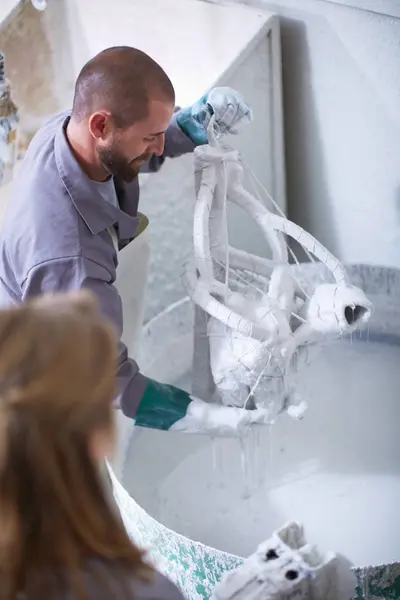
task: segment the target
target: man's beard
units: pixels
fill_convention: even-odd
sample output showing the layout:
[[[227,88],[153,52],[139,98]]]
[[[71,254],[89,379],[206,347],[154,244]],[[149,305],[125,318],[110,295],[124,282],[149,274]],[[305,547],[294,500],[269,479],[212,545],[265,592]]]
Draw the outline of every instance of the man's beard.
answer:
[[[114,149],[101,147],[97,149],[97,150],[100,163],[109,174],[127,183],[131,182],[138,177],[141,165],[136,161],[147,161],[152,157],[147,155],[140,156],[130,162],[129,162]]]

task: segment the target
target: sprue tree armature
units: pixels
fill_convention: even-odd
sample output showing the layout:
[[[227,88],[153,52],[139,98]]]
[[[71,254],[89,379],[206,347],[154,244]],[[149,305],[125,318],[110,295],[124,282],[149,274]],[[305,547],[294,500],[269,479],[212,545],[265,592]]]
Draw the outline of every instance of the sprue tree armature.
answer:
[[[272,422],[278,414],[285,411],[296,417],[302,416],[307,403],[296,394],[294,382],[296,373],[309,349],[337,336],[351,333],[369,320],[372,307],[362,290],[349,283],[344,266],[315,238],[283,215],[268,209],[265,204],[248,192],[243,185],[243,163],[238,152],[228,147],[222,140],[211,117],[208,127],[209,144],[195,149],[195,178],[196,200],[193,224],[193,256],[185,264],[184,281],[187,292],[195,304],[195,344],[193,364],[194,374],[193,394],[209,401],[248,408],[268,408]],[[229,202],[238,205],[258,224],[270,253],[270,258],[260,257],[233,247],[228,240],[227,210]],[[322,281],[307,290],[298,277],[298,268],[289,261],[297,258],[290,244],[293,239],[312,261],[320,262]]]

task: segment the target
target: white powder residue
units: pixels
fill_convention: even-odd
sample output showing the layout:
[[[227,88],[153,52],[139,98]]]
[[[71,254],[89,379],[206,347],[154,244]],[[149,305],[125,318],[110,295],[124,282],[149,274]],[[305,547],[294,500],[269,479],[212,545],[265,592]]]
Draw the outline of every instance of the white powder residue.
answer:
[[[211,546],[242,556],[250,555],[260,542],[269,537],[272,531],[288,521],[295,520],[304,524],[309,540],[323,548],[341,552],[358,565],[389,563],[400,558],[400,528],[398,514],[400,503],[400,348],[371,343],[336,343],[328,347],[315,359],[300,378],[299,392],[306,393],[311,403],[302,421],[295,421],[283,415],[273,426],[249,436],[244,443],[237,440],[217,439],[198,443],[189,455],[183,450],[180,456],[176,448],[167,466],[163,466],[164,451],[161,446],[150,456],[153,464],[148,464],[146,486],[140,488],[140,504],[146,509],[147,500],[154,518],[176,531]],[[143,454],[136,457],[138,461],[150,459]],[[168,433],[161,442],[168,446]],[[154,504],[154,489],[160,499]]]
[[[259,423],[265,423],[270,421],[270,412],[266,409],[259,409],[251,411],[235,407],[227,407],[209,403],[195,398],[194,397],[188,407],[186,416],[173,424],[170,428],[171,431],[222,436],[241,436],[247,434],[252,424]]]
[[[206,329],[209,336],[210,366],[212,374],[220,399],[224,405],[250,408],[255,406],[268,412],[268,421],[273,422],[284,409],[286,404],[289,408],[288,413],[295,418],[301,418],[307,407],[307,403],[300,398],[291,406],[294,399],[291,387],[291,378],[288,374],[290,359],[286,352],[289,348],[289,339],[294,351],[294,340],[289,327],[289,321],[285,322],[286,316],[278,320],[279,313],[274,313],[271,309],[267,298],[257,302],[232,293],[227,304],[230,308],[237,309],[240,314],[251,321],[261,324],[276,335],[276,345],[267,344],[232,330],[216,319],[210,318]]]

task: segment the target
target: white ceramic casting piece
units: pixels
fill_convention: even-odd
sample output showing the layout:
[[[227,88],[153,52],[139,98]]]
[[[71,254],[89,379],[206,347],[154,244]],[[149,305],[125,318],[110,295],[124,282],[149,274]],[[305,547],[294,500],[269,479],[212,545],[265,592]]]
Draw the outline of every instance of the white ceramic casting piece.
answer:
[[[283,215],[273,213],[260,201],[251,195],[243,186],[243,170],[239,154],[222,143],[211,120],[208,128],[209,144],[195,149],[195,162],[196,202],[193,225],[194,258],[186,264],[184,278],[186,289],[193,302],[206,313],[209,351],[209,364],[219,401],[228,405],[269,408],[272,422],[279,413],[285,410],[294,417],[301,417],[307,404],[296,397],[289,373],[299,362],[298,358],[304,348],[330,336],[349,334],[369,320],[372,307],[362,290],[349,284],[343,267],[337,259],[312,236]],[[228,240],[227,217],[227,202],[237,203],[259,225],[272,255],[269,260],[231,247]],[[310,296],[297,282],[289,258],[291,252],[286,238],[291,238],[304,248],[306,253],[324,264],[333,281],[317,285]],[[229,276],[232,270],[259,276],[264,282],[261,295],[247,286],[245,277],[232,289]],[[204,335],[204,331],[195,334]]]

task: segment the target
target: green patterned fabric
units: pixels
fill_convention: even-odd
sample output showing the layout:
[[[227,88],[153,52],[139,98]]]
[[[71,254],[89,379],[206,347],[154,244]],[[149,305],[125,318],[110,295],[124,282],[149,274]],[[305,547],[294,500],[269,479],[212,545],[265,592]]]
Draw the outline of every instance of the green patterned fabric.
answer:
[[[153,380],[149,380],[138,410],[135,423],[138,426],[161,430],[167,430],[176,422],[186,416],[187,409],[191,401],[192,401],[188,393],[174,386],[160,383]]]
[[[139,506],[120,484],[111,469],[110,471],[115,499],[120,510],[127,531],[136,544],[148,550],[149,556],[158,569],[173,580],[181,589],[188,600],[208,599],[215,585],[224,573],[234,569],[242,564],[243,558],[212,548],[183,536],[169,529],[154,519]],[[353,600],[391,600],[400,599],[400,562],[385,566],[359,568],[355,569],[358,586]]]
[[[390,565],[376,567],[372,566],[355,570],[357,576],[358,584],[357,592],[354,600],[388,600],[400,599],[400,563],[394,563]]]
[[[138,546],[146,549],[149,558],[156,568],[176,583],[188,600],[206,599],[210,597],[212,590],[224,572],[234,569],[243,562],[242,558],[208,547],[201,543],[189,539],[166,527],[157,521],[141,508],[122,486],[109,466],[110,475],[113,487],[114,497],[120,511],[126,529],[131,538]]]

